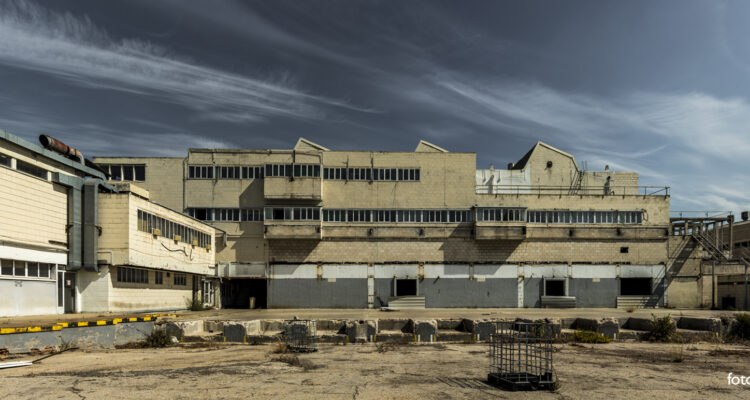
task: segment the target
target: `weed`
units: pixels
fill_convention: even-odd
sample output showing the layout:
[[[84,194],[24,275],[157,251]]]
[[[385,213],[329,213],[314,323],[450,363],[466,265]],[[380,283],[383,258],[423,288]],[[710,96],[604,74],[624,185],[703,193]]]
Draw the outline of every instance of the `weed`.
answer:
[[[203,311],[207,309],[203,303],[200,298],[192,297],[194,298],[186,299],[186,307],[191,311]]]
[[[298,356],[290,354],[283,354],[272,359],[272,361],[282,362],[287,364],[291,366],[301,367],[305,371],[316,369],[322,367],[319,365],[317,365],[308,360],[300,360]]]
[[[145,338],[143,345],[146,347],[158,348],[165,347],[171,344],[171,338],[166,333],[163,329],[155,329],[152,333]]]
[[[285,342],[278,340],[272,347],[271,353],[276,354],[285,354],[289,352],[289,350]]]
[[[677,363],[679,363],[683,361],[684,357],[684,350],[683,346],[680,346],[673,349],[671,354],[671,358],[672,362]]]
[[[584,343],[589,343],[593,344],[598,343],[611,343],[612,339],[596,332],[584,330],[578,330],[574,333],[574,337],[576,341]]]
[[[731,335],[739,339],[744,340],[750,339],[750,314],[746,313],[739,313],[735,315],[735,322],[733,330],[731,333]]]
[[[675,341],[677,337],[676,332],[676,325],[669,314],[663,317],[658,317],[652,313],[653,322],[651,331],[647,335],[648,340],[660,342],[671,342]]]

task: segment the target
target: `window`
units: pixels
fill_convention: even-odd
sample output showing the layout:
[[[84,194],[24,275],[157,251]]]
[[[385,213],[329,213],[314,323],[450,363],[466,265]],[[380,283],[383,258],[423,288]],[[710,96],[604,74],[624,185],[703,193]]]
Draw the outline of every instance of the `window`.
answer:
[[[224,179],[240,179],[241,175],[240,174],[240,166],[216,166],[217,174],[217,178]]]
[[[117,282],[133,283],[149,284],[148,275],[148,271],[143,269],[134,268],[128,267],[117,267]]]
[[[11,157],[7,156],[7,155],[0,153],[0,165],[7,166],[5,167],[10,167],[11,165]]]
[[[192,165],[188,167],[188,179],[213,179],[214,175],[214,167],[205,165]]]
[[[515,222],[521,222],[526,220],[526,210],[519,208],[477,208],[477,221]],[[534,219],[535,215],[530,217],[530,219]]]
[[[21,172],[43,179],[47,180],[47,170],[44,169],[37,166],[20,160],[16,160],[16,169]]]
[[[380,181],[419,181],[419,168],[410,168],[406,169],[402,168],[397,169],[391,168],[365,168],[361,167],[355,168],[340,168],[333,167],[329,168],[324,168],[323,179],[330,180]]]
[[[161,271],[155,271],[155,284],[159,285],[163,284],[163,272]]]
[[[257,166],[242,166],[242,179],[259,179],[263,178],[263,167]]]
[[[51,264],[35,262],[28,262],[24,261],[3,259],[4,260],[0,260],[0,275],[21,277],[44,278],[48,279],[52,276],[53,277],[55,265]]]
[[[319,221],[321,217],[320,212],[320,208],[316,207],[279,207],[275,208],[265,208],[265,216],[267,220],[308,220],[312,221],[317,220]]]
[[[175,273],[174,276],[174,285],[179,286],[186,286],[187,284],[186,274],[179,273]]]
[[[110,180],[121,181],[145,181],[145,165],[141,164],[98,164],[102,169],[110,175]]]
[[[620,249],[620,253],[629,253],[629,247],[621,247]]]
[[[472,221],[471,211],[467,210],[385,210],[381,209],[371,210],[345,209],[325,209],[323,212],[323,222],[392,222],[407,223],[422,222],[453,223],[468,222]]]
[[[530,223],[558,223],[589,224],[641,224],[643,220],[643,211],[543,211],[531,210],[526,213],[526,221]],[[521,216],[522,220],[525,217]]]
[[[180,235],[179,241],[191,245],[195,239],[199,247],[207,247],[211,242],[211,235],[163,218],[138,209],[138,230],[152,234],[154,229],[161,229],[161,236],[171,239],[175,238],[175,235]],[[196,219],[200,219],[195,215],[205,212],[207,209],[188,209],[188,214]],[[237,212],[237,219],[239,219],[239,210],[232,210],[231,217],[235,218],[235,211]]]

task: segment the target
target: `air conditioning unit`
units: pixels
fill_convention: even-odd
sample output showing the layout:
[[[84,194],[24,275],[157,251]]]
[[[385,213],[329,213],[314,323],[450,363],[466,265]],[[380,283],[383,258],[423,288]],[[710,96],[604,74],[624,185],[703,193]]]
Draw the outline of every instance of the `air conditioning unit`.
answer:
[[[198,244],[198,240],[193,240],[192,243],[193,246],[197,246]]]
[[[152,234],[155,236],[161,236],[161,230],[157,228],[153,228],[152,230]]]
[[[174,237],[173,238],[175,242],[179,242],[181,239],[181,235],[174,235]]]
[[[206,250],[209,250],[210,251],[212,247],[209,243],[207,246],[206,244]]]

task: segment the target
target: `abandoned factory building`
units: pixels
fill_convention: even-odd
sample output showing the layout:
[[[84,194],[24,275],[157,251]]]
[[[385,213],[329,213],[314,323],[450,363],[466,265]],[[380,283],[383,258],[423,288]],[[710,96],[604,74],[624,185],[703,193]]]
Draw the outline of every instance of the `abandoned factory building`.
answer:
[[[677,306],[700,298],[701,282],[691,278],[671,289],[670,224],[670,200],[668,188],[641,187],[636,172],[584,171],[572,155],[541,142],[506,169],[477,169],[475,153],[454,153],[422,140],[413,152],[335,151],[301,138],[292,150],[189,149],[186,158],[97,157],[93,161],[109,175],[111,183],[126,181],[148,190],[151,200],[219,228],[216,244],[217,277],[221,279],[221,307],[317,307],[326,308],[409,307],[584,307]]]

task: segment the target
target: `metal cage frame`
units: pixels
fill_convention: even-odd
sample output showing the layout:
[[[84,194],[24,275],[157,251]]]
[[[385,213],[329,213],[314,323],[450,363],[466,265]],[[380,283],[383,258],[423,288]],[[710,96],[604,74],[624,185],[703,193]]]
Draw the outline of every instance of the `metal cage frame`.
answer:
[[[285,328],[284,333],[287,349],[293,352],[314,352],[318,350],[318,342],[316,320],[309,320],[296,319],[285,321]]]
[[[488,376],[488,382],[510,390],[553,390],[556,382],[556,376],[553,365],[553,348],[552,344],[555,338],[554,325],[549,323],[500,321],[495,323],[495,333],[491,334],[489,344],[489,362],[490,370]]]

